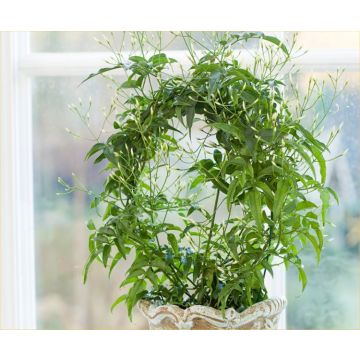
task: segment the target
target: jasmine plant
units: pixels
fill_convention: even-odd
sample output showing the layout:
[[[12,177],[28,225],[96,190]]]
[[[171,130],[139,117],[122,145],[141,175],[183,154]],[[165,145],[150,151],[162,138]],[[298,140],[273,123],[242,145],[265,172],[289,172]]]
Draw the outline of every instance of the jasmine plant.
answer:
[[[328,80],[334,91],[331,99],[325,99],[322,90],[326,83],[310,79],[306,94],[301,94],[297,87],[298,73],[291,61],[303,51],[296,44],[296,37],[286,41],[261,33],[219,33],[200,41],[190,33],[173,34],[175,40],[182,40],[187,50],[187,60],[180,60],[168,55],[160,33],[156,43],[144,33],[136,32],[131,36],[132,52],[114,49],[109,40],[104,43],[113,51],[113,58],[109,66],[89,75],[85,82],[96,76],[103,76],[117,86],[110,110],[114,116],[112,133],[103,141],[97,140],[86,155],[86,159],[103,165],[107,176],[101,193],[92,196],[91,208],[104,208],[100,226],[95,226],[95,221],[89,220],[89,258],[84,269],[84,283],[92,262],[99,261],[111,273],[116,266],[125,266],[125,259],[131,259],[125,278],[119,286],[125,290],[114,303],[112,309],[125,300],[130,318],[133,308],[141,298],[160,304],[172,303],[184,308],[195,304],[209,306],[219,309],[233,308],[239,312],[269,296],[263,279],[268,274],[273,275],[273,267],[283,264],[297,268],[303,289],[308,281],[302,264],[301,251],[311,245],[319,262],[325,242],[324,228],[332,198],[339,201],[335,191],[326,185],[326,156],[338,130],[334,130],[325,140],[320,140],[322,124],[339,91],[340,72]],[[316,104],[323,104],[322,114],[316,114],[312,110]],[[65,184],[67,191],[72,191],[74,187]],[[126,78],[119,81],[118,75]]]

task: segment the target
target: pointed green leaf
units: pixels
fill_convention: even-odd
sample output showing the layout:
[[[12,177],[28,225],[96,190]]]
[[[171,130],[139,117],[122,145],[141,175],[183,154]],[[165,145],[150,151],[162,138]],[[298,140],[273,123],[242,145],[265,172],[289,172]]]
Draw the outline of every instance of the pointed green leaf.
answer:
[[[235,126],[230,124],[220,123],[210,123],[211,127],[213,127],[222,131],[239,139],[240,140],[244,140],[245,142],[245,137],[241,132],[238,127]]]
[[[178,245],[175,235],[171,233],[169,233],[168,235],[167,233],[167,238],[169,243],[170,243],[172,250],[173,248],[174,253],[178,253]]]
[[[108,276],[110,277],[113,270],[117,264],[123,257],[123,256],[120,252],[116,254],[111,263]]]
[[[333,197],[336,201],[339,206],[339,199],[337,193],[330,187],[325,187],[325,188]]]
[[[80,85],[92,78],[96,76],[100,75],[113,70],[123,68],[123,64],[121,63],[118,64],[112,67],[104,68],[99,69],[98,72],[90,74],[87,78],[80,83]]]
[[[296,210],[298,211],[311,208],[317,208],[318,206],[314,203],[310,201],[306,200],[305,200],[296,204]]]
[[[112,304],[111,308],[111,312],[113,311],[115,307],[125,300],[126,300],[127,296],[125,293],[124,295],[122,295]]]
[[[288,145],[291,145],[292,148],[296,150],[299,155],[303,158],[311,170],[314,176],[316,176],[316,173],[314,165],[312,160],[308,153],[306,152],[302,146],[293,141],[288,141]]]
[[[313,235],[308,232],[306,232],[306,236],[309,240],[313,247],[316,253],[317,259],[318,264],[320,262],[321,250],[318,243],[316,239]]]
[[[267,200],[267,204],[271,210],[273,209],[274,195],[274,194],[270,188],[266,183],[259,181],[258,182],[257,180],[256,185],[264,194]]]
[[[96,230],[96,228],[94,224],[93,220],[90,219],[87,224],[87,228],[90,230]]]
[[[186,108],[186,119],[187,127],[191,135],[191,131],[195,114],[195,106],[190,106]]]
[[[276,220],[280,217],[281,210],[284,205],[287,194],[288,193],[289,185],[288,181],[282,179],[277,183],[277,188],[274,199],[274,205],[273,210],[274,220]]]
[[[103,143],[96,143],[96,144],[92,146],[92,147],[86,155],[85,160],[87,160],[92,156],[98,152],[104,149],[107,146]]]
[[[322,209],[321,213],[322,217],[322,222],[323,226],[325,225],[326,221],[326,219],[327,211],[330,205],[329,203],[330,197],[329,193],[327,189],[322,189],[320,192],[320,198],[322,202]]]
[[[235,178],[230,184],[228,188],[226,199],[226,202],[228,211],[230,211],[231,205],[233,203],[235,195],[236,195],[236,190],[238,186],[239,183],[237,178]]]
[[[302,290],[303,292],[307,285],[307,277],[305,272],[302,266],[300,265],[301,266],[297,266],[298,271],[299,275],[299,280],[301,281],[302,285]]]
[[[263,225],[262,214],[261,209],[262,211],[261,196],[259,192],[256,188],[253,188],[252,190],[248,192],[247,196],[248,200],[248,204],[253,217],[259,230],[261,230]]]
[[[107,264],[108,260],[111,250],[111,246],[107,244],[107,245],[104,246],[102,256],[102,261],[105,268],[107,267]]]
[[[320,150],[319,150],[314,146],[308,146],[309,149],[312,153],[316,159],[319,165],[321,179],[321,183],[324,184],[325,184],[326,178],[326,163],[324,158]]]
[[[190,187],[190,189],[193,189],[197,187],[200,183],[204,182],[205,178],[204,175],[199,175],[191,182]]]
[[[98,250],[94,252],[93,252],[89,255],[88,259],[84,267],[83,274],[83,283],[86,283],[89,269],[94,260],[96,259],[103,250],[102,248]]]

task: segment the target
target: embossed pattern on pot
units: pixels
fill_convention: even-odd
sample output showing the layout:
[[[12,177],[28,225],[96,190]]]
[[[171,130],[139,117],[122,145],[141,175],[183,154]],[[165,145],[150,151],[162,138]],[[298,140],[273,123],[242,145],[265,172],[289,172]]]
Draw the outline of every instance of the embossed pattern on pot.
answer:
[[[255,304],[240,313],[231,308],[224,311],[224,317],[222,312],[211,307],[196,305],[183,309],[175,305],[165,305],[157,306],[148,301],[143,300],[139,302],[139,308],[148,321],[150,330],[248,330],[255,329],[259,330],[266,329],[277,329],[279,318],[287,303],[286,299],[280,298],[273,298]]]

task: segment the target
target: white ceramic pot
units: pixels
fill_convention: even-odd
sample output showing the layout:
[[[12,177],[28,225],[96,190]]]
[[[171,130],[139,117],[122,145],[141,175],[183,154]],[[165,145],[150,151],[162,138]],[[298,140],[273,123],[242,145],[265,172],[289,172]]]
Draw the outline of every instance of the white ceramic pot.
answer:
[[[224,317],[221,311],[208,306],[195,305],[186,309],[182,309],[175,305],[167,305],[157,306],[148,301],[141,300],[138,305],[141,311],[148,321],[150,330],[175,330],[179,329],[194,330],[202,330],[261,329],[277,329],[279,318],[281,313],[286,306],[287,300],[280,298],[271,298],[255,304],[240,313],[231,308],[225,310]]]

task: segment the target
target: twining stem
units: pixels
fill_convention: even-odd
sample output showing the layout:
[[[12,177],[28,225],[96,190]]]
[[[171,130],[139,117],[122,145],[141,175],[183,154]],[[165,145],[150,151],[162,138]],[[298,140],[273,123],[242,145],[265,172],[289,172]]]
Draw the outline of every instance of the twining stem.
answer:
[[[221,190],[217,189],[216,194],[213,211],[213,215],[211,220],[209,236],[207,241],[202,268],[202,283],[204,286],[205,278],[206,262],[207,260],[210,248],[210,244],[212,239],[213,233],[213,229],[215,222],[216,215],[218,207],[218,203],[219,199],[220,191]]]

